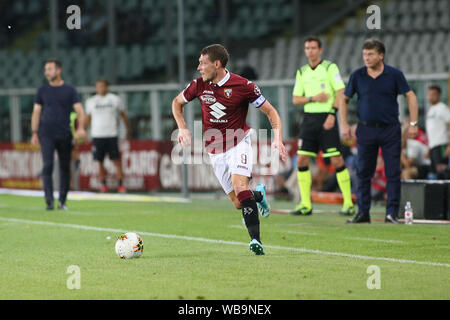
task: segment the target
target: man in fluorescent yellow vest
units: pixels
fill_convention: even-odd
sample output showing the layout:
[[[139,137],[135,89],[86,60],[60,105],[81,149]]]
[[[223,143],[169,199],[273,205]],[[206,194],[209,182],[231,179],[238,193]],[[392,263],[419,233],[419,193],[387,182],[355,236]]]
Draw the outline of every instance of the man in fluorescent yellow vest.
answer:
[[[340,151],[341,145],[336,119],[338,100],[343,98],[345,86],[336,64],[321,58],[322,51],[321,42],[318,37],[311,36],[305,39],[305,53],[309,63],[301,67],[297,72],[295,86],[293,92],[293,105],[304,105],[305,116],[300,129],[299,149],[297,153],[298,179],[301,201],[291,213],[295,215],[312,215],[312,208],[310,192],[312,180],[309,165],[310,157],[316,157],[319,151],[323,151],[323,157],[328,158],[335,169],[338,183],[344,199],[343,207],[340,213],[346,215],[353,215],[355,211],[352,200],[350,176]]]

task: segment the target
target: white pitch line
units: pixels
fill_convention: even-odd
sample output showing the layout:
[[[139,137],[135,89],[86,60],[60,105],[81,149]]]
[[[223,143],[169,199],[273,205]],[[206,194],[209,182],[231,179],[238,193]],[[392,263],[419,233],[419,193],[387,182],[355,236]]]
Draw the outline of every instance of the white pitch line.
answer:
[[[42,225],[71,228],[75,229],[88,230],[107,232],[123,233],[126,232],[135,232],[141,235],[153,236],[154,237],[174,239],[204,242],[211,243],[235,245],[244,246],[248,246],[248,243],[233,241],[220,240],[197,237],[183,236],[171,234],[164,234],[139,231],[135,231],[119,229],[98,227],[92,226],[51,222],[49,221],[41,221],[20,219],[0,217],[0,220],[4,221]],[[398,263],[402,263],[422,265],[445,267],[450,268],[450,264],[446,263],[400,259],[384,257],[376,257],[337,252],[322,251],[313,249],[289,247],[270,245],[264,245],[266,248],[307,253],[343,257],[366,260],[375,260]]]
[[[406,242],[399,240],[379,239],[373,238],[369,238],[351,237],[345,237],[345,239],[353,240],[364,241],[378,242],[393,243],[400,243],[402,244]]]
[[[370,238],[350,237],[344,237],[341,239],[346,239],[350,240],[378,242],[391,243],[399,243],[403,244],[404,242],[405,241],[397,240],[382,239]],[[272,231],[283,233],[295,234],[313,236],[320,236],[319,234],[311,232],[294,231],[288,230],[274,230]],[[231,225],[228,227],[232,228],[243,229],[247,229],[243,226],[235,225]]]
[[[306,232],[295,231],[283,230],[284,231],[277,230],[273,230],[277,232],[288,233],[295,234],[306,235],[315,236],[318,234],[314,233]],[[245,226],[235,225],[230,225],[229,228],[243,229],[247,229],[246,228]]]
[[[106,201],[121,201],[144,202],[144,203],[151,202],[158,202],[187,203],[192,202],[188,199],[180,198],[176,197],[164,196],[159,196],[141,195],[129,193],[125,194],[102,193],[94,192],[75,191],[71,191],[68,195],[68,200],[95,200]],[[14,189],[0,188],[0,194],[15,195],[19,196],[42,197],[44,196],[44,192],[40,190]],[[54,197],[59,199],[59,192],[54,190]]]

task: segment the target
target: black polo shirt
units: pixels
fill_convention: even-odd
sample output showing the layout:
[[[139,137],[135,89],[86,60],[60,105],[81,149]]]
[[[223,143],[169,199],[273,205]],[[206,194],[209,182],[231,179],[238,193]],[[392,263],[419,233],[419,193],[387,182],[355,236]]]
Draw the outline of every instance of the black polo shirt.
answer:
[[[46,84],[40,87],[37,91],[35,99],[35,103],[40,104],[42,108],[41,116],[38,131],[39,135],[43,135],[58,138],[66,138],[71,136],[70,118],[70,114],[73,110],[73,104],[81,101],[78,92],[72,85],[64,83],[62,86],[53,86]]]
[[[380,122],[388,124],[399,123],[399,108],[397,100],[397,96],[405,93],[411,90],[407,81],[403,73],[399,70],[384,63],[384,71],[375,79],[369,76],[365,66],[355,71],[351,74],[350,78],[345,90],[345,96],[351,99],[356,92],[358,96],[357,105],[357,115],[360,120],[370,122]]]

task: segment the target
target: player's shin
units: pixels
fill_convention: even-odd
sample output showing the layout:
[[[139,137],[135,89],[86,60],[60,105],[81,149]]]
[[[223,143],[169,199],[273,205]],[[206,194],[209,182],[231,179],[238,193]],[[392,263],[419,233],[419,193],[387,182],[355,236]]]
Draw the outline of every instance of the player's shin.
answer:
[[[240,192],[237,196],[242,206],[242,211],[243,217],[251,239],[255,239],[261,243],[260,238],[260,225],[257,205],[255,200],[252,194],[248,189],[244,191]]]
[[[312,208],[310,192],[311,189],[312,179],[310,171],[308,167],[300,167],[299,166],[297,175],[298,177],[298,181],[301,199],[301,205],[306,208]]]
[[[351,191],[351,182],[350,175],[348,169],[344,166],[340,167],[342,168],[337,168],[336,171],[336,176],[344,201],[344,205],[343,203],[344,208],[352,207],[353,205]]]

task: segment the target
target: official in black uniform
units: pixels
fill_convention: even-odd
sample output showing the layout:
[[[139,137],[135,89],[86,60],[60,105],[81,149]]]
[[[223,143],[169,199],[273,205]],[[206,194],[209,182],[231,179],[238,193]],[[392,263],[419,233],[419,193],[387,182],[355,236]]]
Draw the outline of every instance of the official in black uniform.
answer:
[[[61,77],[62,70],[62,66],[61,62],[55,59],[46,60],[45,67],[45,76],[49,84],[42,85],[37,91],[34,104],[31,122],[32,132],[31,142],[35,145],[40,144],[43,160],[42,178],[46,202],[48,210],[54,210],[53,185],[52,178],[54,159],[54,152],[56,149],[59,159],[59,200],[58,209],[67,210],[66,199],[70,184],[70,165],[72,145],[72,134],[70,124],[70,112],[75,111],[81,124],[84,123],[84,112],[78,92],[72,85],[65,83]],[[81,139],[86,138],[86,133],[83,126],[79,126],[75,133],[75,139]]]
[[[408,135],[411,139],[417,135],[418,107],[417,99],[401,71],[384,63],[385,47],[379,39],[367,39],[363,46],[363,58],[365,66],[354,71],[351,75],[339,108],[341,119],[341,131],[344,138],[348,139],[351,133],[347,118],[347,110],[349,101],[355,93],[358,95],[357,110],[359,121],[356,133],[358,154],[357,167],[357,193],[358,215],[348,223],[356,223],[371,222],[369,213],[371,202],[371,180],[375,171],[378,153],[378,149],[381,148],[385,166],[385,173],[387,180],[387,198],[385,223],[398,223],[398,217],[401,187],[400,179],[401,127],[399,120],[399,106],[397,102],[397,95],[404,95],[408,103],[411,122],[408,131]]]

